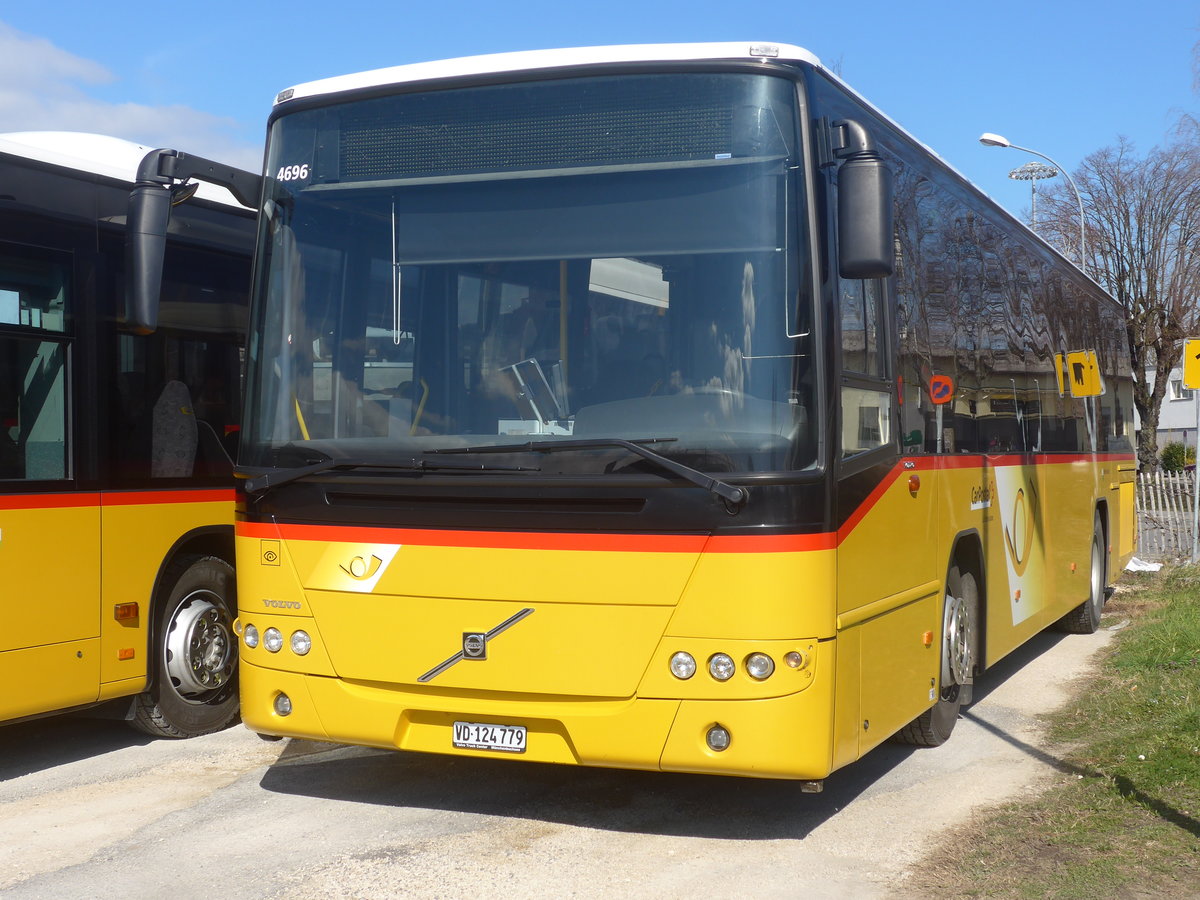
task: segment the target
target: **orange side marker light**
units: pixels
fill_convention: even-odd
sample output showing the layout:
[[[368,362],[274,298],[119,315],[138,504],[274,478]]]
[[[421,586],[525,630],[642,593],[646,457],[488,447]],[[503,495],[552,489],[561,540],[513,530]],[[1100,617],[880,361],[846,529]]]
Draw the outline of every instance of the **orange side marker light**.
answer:
[[[122,661],[131,660],[135,658],[135,652],[134,648],[123,648],[118,650],[118,659]]]
[[[925,631],[922,636],[923,645],[927,648],[931,647],[933,642],[933,631]]]
[[[116,604],[114,608],[114,616],[117,621],[128,621],[137,619],[139,616],[139,604],[135,602]]]

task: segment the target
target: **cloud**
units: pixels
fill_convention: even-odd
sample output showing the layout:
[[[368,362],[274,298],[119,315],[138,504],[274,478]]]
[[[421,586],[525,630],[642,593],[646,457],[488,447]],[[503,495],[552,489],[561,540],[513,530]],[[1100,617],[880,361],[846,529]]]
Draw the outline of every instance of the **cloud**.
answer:
[[[78,131],[105,134],[156,147],[172,147],[256,171],[261,167],[261,148],[248,145],[235,136],[240,124],[235,119],[217,116],[177,104],[161,106],[106,101],[89,94],[88,88],[119,83],[117,76],[101,64],[64,51],[46,39],[26,34],[0,22],[0,132],[33,131]]]

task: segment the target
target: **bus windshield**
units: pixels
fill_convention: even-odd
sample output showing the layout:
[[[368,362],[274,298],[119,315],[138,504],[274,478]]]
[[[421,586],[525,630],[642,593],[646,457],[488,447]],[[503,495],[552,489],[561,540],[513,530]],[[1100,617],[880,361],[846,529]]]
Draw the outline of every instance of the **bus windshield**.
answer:
[[[800,185],[795,84],[777,76],[725,72],[602,76],[396,94],[301,110],[274,121],[269,138],[267,187],[242,462],[250,466],[301,466],[325,459],[410,460],[437,451],[527,446],[531,441],[573,441],[572,452],[543,454],[521,474],[600,474],[646,463],[634,455],[615,464],[612,440],[652,441],[655,452],[714,473],[805,469],[817,459],[815,372]]]

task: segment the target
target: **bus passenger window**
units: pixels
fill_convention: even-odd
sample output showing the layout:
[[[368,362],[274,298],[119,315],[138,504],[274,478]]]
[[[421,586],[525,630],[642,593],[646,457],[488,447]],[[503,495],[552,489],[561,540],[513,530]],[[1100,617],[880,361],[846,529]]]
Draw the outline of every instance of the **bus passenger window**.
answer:
[[[891,396],[886,392],[843,385],[841,402],[842,410],[842,446],[843,456],[850,456],[886,445],[890,442]]]
[[[883,356],[886,346],[881,283],[875,280],[842,280],[840,290],[842,365],[844,383],[841,390],[842,425],[841,430],[842,455],[847,458],[891,443],[892,394],[889,384],[884,380],[889,372]]]
[[[65,347],[58,342],[21,338],[0,338],[0,479],[47,480],[67,478],[66,447],[66,424]]]
[[[67,330],[68,264],[26,248],[14,249],[0,256],[0,328],[8,334],[0,339],[0,479],[42,480],[61,479],[68,477],[66,441],[66,370],[67,344],[60,336]]]

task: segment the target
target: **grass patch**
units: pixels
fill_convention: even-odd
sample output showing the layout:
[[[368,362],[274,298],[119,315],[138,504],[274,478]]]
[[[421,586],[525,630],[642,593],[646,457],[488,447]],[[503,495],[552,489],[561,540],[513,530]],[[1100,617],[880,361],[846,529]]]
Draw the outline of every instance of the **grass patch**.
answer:
[[[1098,669],[1075,700],[1048,719],[1048,733],[1062,762],[1061,773],[1045,792],[976,816],[969,825],[955,830],[921,865],[917,882],[925,895],[943,897],[1082,898],[1200,897],[1200,567],[1181,567],[1153,575],[1128,576],[1106,608],[1104,627],[1128,621]]]

